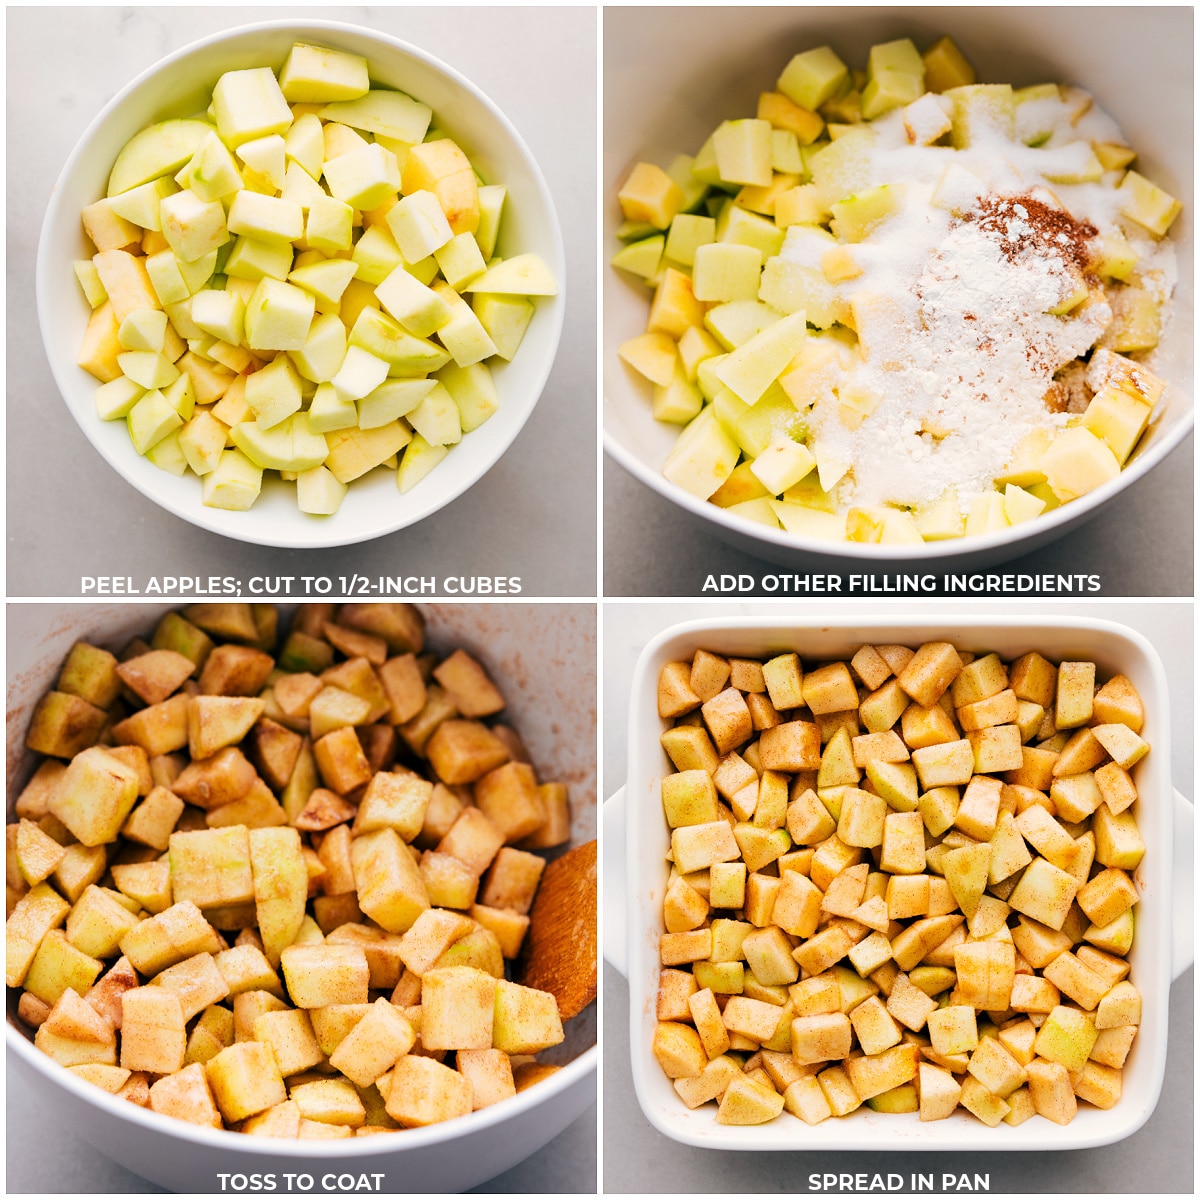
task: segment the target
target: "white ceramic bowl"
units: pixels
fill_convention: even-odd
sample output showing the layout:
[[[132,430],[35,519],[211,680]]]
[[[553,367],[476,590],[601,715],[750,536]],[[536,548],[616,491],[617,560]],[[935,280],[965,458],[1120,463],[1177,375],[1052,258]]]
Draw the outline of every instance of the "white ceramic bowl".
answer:
[[[782,565],[825,563],[833,570],[867,558],[882,565],[918,559],[957,569],[1000,562],[1052,541],[1092,516],[1149,471],[1183,440],[1193,423],[1193,243],[1192,20],[1191,9],[943,7],[787,7],[777,8],[610,8],[605,16],[603,208],[605,264],[619,246],[614,233],[621,218],[615,195],[627,172],[641,158],[665,165],[678,153],[693,153],[722,118],[753,113],[758,92],[769,89],[794,52],[827,43],[855,65],[863,62],[870,44],[909,35],[922,46],[949,32],[974,64],[981,80],[1026,85],[1050,80],[1083,86],[1114,117],[1139,155],[1138,168],[1183,201],[1184,210],[1172,230],[1180,271],[1173,316],[1162,347],[1161,371],[1171,382],[1161,413],[1122,474],[1098,490],[1031,522],[989,536],[910,547],[827,543],[773,531],[687,494],[662,477],[661,467],[679,431],[652,418],[648,389],[617,359],[616,346],[644,331],[649,297],[642,282],[604,266],[604,426],[606,451],[639,480],[708,524],[710,531],[739,548]]]
[[[59,1120],[102,1153],[140,1175],[179,1193],[221,1192],[218,1172],[274,1173],[283,1192],[282,1172],[339,1175],[384,1172],[383,1192],[459,1192],[494,1177],[541,1148],[581,1115],[594,1100],[597,1059],[595,1005],[565,1025],[566,1042],[542,1058],[563,1064],[563,1070],[511,1100],[451,1122],[390,1136],[309,1142],[263,1138],[202,1128],[137,1107],[73,1076],[42,1053],[15,1022],[16,989],[8,989],[7,1062],[28,1089],[53,1106]],[[484,662],[507,698],[506,717],[520,731],[535,764],[570,784],[573,842],[580,843],[596,836],[595,720],[596,642],[593,606],[443,604],[423,606],[432,647],[464,646]],[[117,648],[151,628],[169,605],[31,605],[13,606],[8,619],[8,813],[33,764],[22,744],[32,707],[53,682],[70,645],[81,638]],[[594,1180],[578,1180],[580,1192],[593,1189]]]
[[[1115,623],[1083,619],[946,618],[863,622],[862,618],[785,622],[776,617],[694,621],[665,630],[644,649],[636,668],[629,708],[629,764],[623,797],[613,797],[605,806],[605,846],[620,842],[624,821],[624,889],[608,873],[615,855],[605,854],[605,942],[625,928],[625,944],[605,952],[629,977],[633,1077],[638,1098],[649,1121],[664,1135],[693,1146],[741,1150],[870,1150],[1061,1150],[1107,1144],[1129,1136],[1148,1119],[1157,1101],[1165,1069],[1169,985],[1190,961],[1190,946],[1172,948],[1172,907],[1191,904],[1190,879],[1172,865],[1174,837],[1190,840],[1192,809],[1170,786],[1169,703],[1163,668],[1155,650],[1139,633]],[[1130,976],[1144,995],[1142,1027],[1125,1067],[1121,1102],[1107,1112],[1083,1105],[1074,1121],[1061,1127],[1039,1117],[1015,1127],[988,1128],[961,1110],[943,1122],[920,1123],[916,1115],[883,1115],[866,1109],[810,1127],[786,1113],[764,1125],[741,1127],[717,1125],[712,1105],[688,1111],[651,1053],[660,965],[658,951],[670,834],[661,811],[660,782],[672,769],[658,738],[669,724],[657,714],[657,678],[665,662],[689,659],[698,647],[726,655],[762,657],[792,649],[808,660],[850,656],[864,643],[918,644],[936,637],[966,650],[995,650],[1007,659],[1036,648],[1052,658],[1096,660],[1102,674],[1124,672],[1139,690],[1147,707],[1144,735],[1154,749],[1132,772],[1140,795],[1135,811],[1148,851],[1134,875],[1141,895]],[[625,912],[609,906],[616,894],[624,895]]]
[[[81,429],[106,460],[148,498],[191,523],[242,541],[274,546],[305,548],[352,544],[404,528],[439,510],[478,481],[504,453],[531,414],[551,370],[560,335],[564,311],[565,257],[556,212],[543,176],[522,139],[498,108],[466,78],[428,53],[382,33],[328,21],[278,21],[245,26],[204,38],[166,57],[123,88],[92,122],[66,163],[47,208],[40,239],[37,267],[38,313],[48,358],[60,391]],[[402,89],[433,107],[437,124],[453,135],[485,178],[508,187],[499,250],[505,256],[526,252],[539,253],[559,282],[559,296],[537,299],[534,317],[514,361],[493,366],[501,409],[481,428],[468,436],[410,492],[400,495],[393,472],[380,468],[354,482],[335,516],[315,517],[299,512],[293,487],[271,473],[256,504],[246,513],[204,507],[197,478],[171,476],[135,452],[123,421],[101,422],[93,405],[97,381],[75,364],[90,310],[73,275],[72,262],[93,253],[80,225],[80,209],[104,195],[109,171],[120,149],[133,134],[155,121],[202,112],[218,77],[227,70],[261,66],[280,68],[295,40],[305,40],[366,56],[373,82]]]

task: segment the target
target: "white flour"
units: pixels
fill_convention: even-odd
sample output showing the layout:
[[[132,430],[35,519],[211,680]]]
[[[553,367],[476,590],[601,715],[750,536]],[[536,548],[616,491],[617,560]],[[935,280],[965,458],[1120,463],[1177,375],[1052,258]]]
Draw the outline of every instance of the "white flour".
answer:
[[[883,311],[858,330],[866,361],[855,359],[846,378],[815,404],[809,416],[812,444],[852,467],[833,493],[840,506],[889,504],[919,508],[955,489],[964,515],[974,494],[990,490],[1020,441],[1035,428],[1061,428],[1068,415],[1052,412],[1044,400],[1056,371],[1090,351],[1113,315],[1099,288],[1065,317],[1050,313],[1082,285],[1088,235],[1119,228],[1112,184],[1047,185],[1042,172],[1049,151],[993,139],[964,151],[907,145],[898,112],[875,122],[870,183],[902,183],[904,207],[852,249],[863,274],[839,289],[846,297],[874,297]],[[928,203],[950,161],[982,178],[987,190],[974,211],[958,218]],[[1139,273],[1165,300],[1175,280],[1171,248],[1119,223],[1139,255]],[[840,395],[867,393],[878,404],[857,428],[848,428]],[[1121,140],[1114,124],[1096,109],[1069,136]],[[797,237],[784,246],[783,257],[816,266],[826,246]]]

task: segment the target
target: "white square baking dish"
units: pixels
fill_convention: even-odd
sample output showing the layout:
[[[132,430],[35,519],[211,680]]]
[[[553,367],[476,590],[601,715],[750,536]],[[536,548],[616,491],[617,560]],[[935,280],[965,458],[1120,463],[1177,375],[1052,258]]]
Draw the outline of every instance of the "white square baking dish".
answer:
[[[743,1150],[874,1149],[1027,1151],[1076,1149],[1116,1142],[1132,1134],[1148,1119],[1159,1097],[1166,1059],[1168,995],[1172,972],[1172,907],[1191,898],[1176,898],[1172,876],[1173,829],[1190,817],[1190,805],[1174,795],[1170,780],[1169,705],[1164,670],[1155,650],[1138,632],[1114,623],[1083,618],[973,618],[948,615],[934,618],[868,621],[860,617],[816,620],[742,617],[689,622],[666,630],[644,649],[636,669],[629,710],[629,762],[623,805],[617,797],[608,806],[623,808],[625,828],[625,915],[634,1087],[647,1118],[663,1135],[700,1147]],[[1125,673],[1139,690],[1146,707],[1145,737],[1153,751],[1133,769],[1139,793],[1136,814],[1148,850],[1135,875],[1140,893],[1131,977],[1144,996],[1143,1023],[1125,1068],[1123,1097],[1107,1112],[1082,1104],[1075,1120],[1062,1128],[1038,1116],[1015,1128],[988,1128],[961,1109],[949,1120],[922,1124],[915,1115],[883,1115],[866,1109],[810,1127],[787,1113],[760,1127],[717,1125],[712,1105],[687,1110],[651,1053],[659,970],[658,948],[669,836],[659,796],[661,776],[673,770],[658,740],[667,723],[657,713],[657,678],[665,662],[687,659],[700,647],[724,655],[763,657],[792,649],[807,659],[850,657],[864,642],[916,644],[947,639],[964,651],[994,650],[1007,660],[1034,648],[1054,659],[1095,660],[1102,674]],[[619,821],[610,822],[606,808],[606,836]]]

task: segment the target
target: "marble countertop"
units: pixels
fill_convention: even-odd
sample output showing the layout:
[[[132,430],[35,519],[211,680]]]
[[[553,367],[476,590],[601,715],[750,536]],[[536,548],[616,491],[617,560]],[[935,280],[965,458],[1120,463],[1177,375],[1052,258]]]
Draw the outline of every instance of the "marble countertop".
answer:
[[[416,575],[522,576],[524,596],[594,596],[596,515],[595,376],[596,14],[592,8],[419,8],[340,6],[336,9],[145,7],[54,8],[37,6],[7,12],[8,153],[8,489],[8,596],[79,595],[80,575],[296,574],[300,567],[332,576],[397,568]],[[407,530],[357,546],[315,551],[275,550],[239,543],[187,524],[144,498],[95,452],[59,398],[42,346],[33,298],[34,265],[41,220],[56,177],[84,129],[118,89],[166,54],[215,31],[289,15],[322,17],[373,27],[423,47],[464,74],[494,100],[523,136],[544,171],[563,228],[569,280],[563,336],[551,378],[527,426],[488,475],[453,504]]]

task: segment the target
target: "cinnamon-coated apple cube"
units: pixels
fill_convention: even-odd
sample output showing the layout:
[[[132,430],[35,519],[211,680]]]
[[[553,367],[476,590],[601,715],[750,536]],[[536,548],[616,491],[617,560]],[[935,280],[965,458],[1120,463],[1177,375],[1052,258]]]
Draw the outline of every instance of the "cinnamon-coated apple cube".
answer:
[[[227,1123],[235,1122],[288,1100],[288,1095],[270,1046],[258,1041],[242,1041],[224,1049],[205,1065],[206,1074],[221,1114]]]
[[[329,733],[347,727],[367,724],[371,716],[371,706],[369,700],[337,687],[325,685],[309,704],[310,730],[312,737],[319,740]]]
[[[67,1068],[71,1073],[111,1094],[118,1094],[132,1075],[130,1071],[116,1066],[98,1063],[87,1063],[73,1066]]]
[[[657,697],[659,715],[664,718],[671,718],[681,716],[701,706],[702,701],[691,688],[691,664],[687,662],[672,662],[664,665],[659,674]]]
[[[393,829],[385,828],[355,839],[350,850],[359,904],[363,911],[385,929],[395,933],[405,933],[430,905],[420,873],[412,853]]]
[[[855,765],[864,768],[874,763],[892,764],[906,762],[910,758],[909,750],[895,731],[890,729],[881,732],[855,736],[851,739]]]
[[[404,770],[392,772],[375,772],[359,804],[353,827],[356,837],[384,828],[394,829],[405,842],[412,842],[421,831],[429,803],[434,791],[434,785],[412,772]]]
[[[369,970],[365,952],[361,946],[325,943],[320,945],[291,945],[281,953],[281,964],[289,995],[300,1009],[317,1009],[332,1005],[353,1005],[366,1003],[369,980]]]
[[[143,975],[154,975],[169,966],[200,953],[215,953],[221,949],[221,942],[216,932],[193,902],[184,900],[176,902],[158,914],[141,922],[122,938],[120,949],[135,969]]]
[[[479,878],[467,866],[452,856],[434,851],[426,851],[422,856],[419,867],[431,904],[438,908],[469,909],[474,903],[478,892]]]
[[[821,766],[820,731],[816,724],[803,721],[791,721],[763,730],[759,743],[759,751],[763,769],[790,772],[806,770],[817,770]]]
[[[144,1070],[156,1074],[168,1074],[178,1071],[183,1067],[186,1048],[186,1034],[183,1010],[179,996],[169,988],[141,987],[124,992],[122,999],[121,1065],[132,1071]]]
[[[848,1059],[844,1065],[846,1073],[858,1097],[862,1100],[869,1100],[908,1082],[916,1077],[918,1064],[918,1048],[913,1045],[897,1045],[878,1053]]]
[[[720,795],[729,800],[748,785],[757,782],[758,772],[735,751],[720,759],[719,764],[712,776],[712,781]]]
[[[962,786],[968,784],[976,771],[975,753],[970,742],[964,739],[930,746],[913,751],[912,761],[917,771],[922,788],[927,792],[936,788]]]
[[[478,808],[467,807],[460,813],[448,832],[437,845],[438,852],[448,854],[462,862],[475,874],[481,876],[505,841],[504,833]]]
[[[1085,820],[1102,804],[1102,795],[1091,771],[1055,779],[1050,790],[1050,796],[1059,818],[1067,822],[1075,823]]]
[[[964,1079],[959,1103],[987,1126],[995,1127],[1007,1116],[1010,1110],[1006,1101],[990,1092],[985,1085],[971,1075]]]
[[[1046,979],[1086,1011],[1092,1012],[1111,987],[1110,981],[1093,970],[1069,951],[1058,956],[1044,968],[1043,974]]]
[[[729,660],[701,649],[694,655],[691,668],[690,683],[692,690],[705,703],[722,692],[730,681],[731,671]]]
[[[710,823],[716,821],[719,814],[716,788],[713,777],[704,769],[692,769],[663,777],[661,788],[662,801],[667,822],[672,829],[683,826]]]
[[[1149,745],[1135,732],[1123,723],[1111,723],[1095,726],[1092,732],[1097,740],[1108,753],[1116,764],[1127,771],[1149,751]]]
[[[473,1112],[516,1095],[511,1060],[504,1052],[493,1049],[461,1050],[456,1054],[456,1068],[471,1085]]]
[[[188,738],[190,753],[196,759],[208,758],[225,747],[239,743],[265,710],[265,701],[256,698],[197,695],[188,701]]]
[[[422,1127],[469,1114],[472,1110],[472,1087],[467,1078],[431,1058],[409,1054],[396,1063],[386,1101],[387,1114],[404,1128]]]
[[[660,962],[665,966],[673,966],[685,963],[711,959],[712,947],[712,936],[710,928],[675,933],[664,933],[660,938],[659,952]]]
[[[957,1107],[962,1094],[962,1087],[950,1072],[932,1064],[921,1062],[918,1069],[920,1102],[919,1119],[924,1122],[944,1119],[950,1116]]]
[[[879,997],[870,997],[855,1007],[848,1016],[859,1044],[866,1055],[876,1055],[900,1042],[902,1033]]]
[[[845,845],[867,848],[882,846],[888,806],[882,797],[854,788],[848,788],[843,792],[841,814],[838,821],[837,835]]]
[[[714,863],[734,861],[740,857],[740,851],[732,829],[725,820],[677,828],[672,833],[672,851],[677,868],[685,874],[711,867]]]
[[[810,937],[815,933],[821,914],[822,894],[809,878],[799,872],[786,871],[781,876],[776,890],[770,920],[792,936]]]
[[[860,848],[847,845],[835,833],[817,847],[810,862],[810,878],[818,888],[828,890],[834,878],[848,868],[857,864],[863,859],[863,852]]]
[[[787,827],[795,845],[818,845],[835,833],[837,824],[814,790],[808,788],[794,796],[789,805],[787,815]]]
[[[184,810],[184,802],[177,794],[165,787],[154,787],[142,803],[132,810],[121,831],[128,839],[161,851],[166,850],[174,828]]]
[[[255,770],[237,746],[229,746],[207,759],[189,763],[171,784],[171,791],[188,803],[206,809],[213,809],[241,798],[249,792],[257,777]]]
[[[1093,713],[1093,700],[1096,666],[1092,662],[1064,661],[1059,666],[1055,705],[1055,723],[1058,730],[1078,727],[1090,721]]]
[[[281,996],[284,991],[276,973],[258,946],[251,943],[244,943],[221,951],[215,957],[215,964],[226,984],[230,994],[236,996],[249,991],[262,991]]]
[[[1114,762],[1103,765],[1094,772],[1095,781],[1099,789],[1104,803],[1111,813],[1119,813],[1130,807],[1137,798],[1136,788],[1128,772]]]
[[[724,1025],[730,1034],[739,1034],[758,1044],[769,1040],[774,1034],[779,1022],[782,1010],[775,1004],[741,995],[729,997],[723,1012]]]
[[[901,686],[917,704],[927,708],[932,707],[963,670],[963,665],[955,646],[946,642],[930,642],[921,646],[897,676]]]
[[[994,1096],[1005,1099],[1025,1082],[1025,1072],[1020,1062],[995,1038],[985,1036],[971,1056],[967,1071]]]
[[[536,776],[530,764],[509,762],[485,774],[475,783],[475,801],[479,809],[503,835],[505,842],[515,842],[533,833],[546,822],[546,810],[537,786]]]
[[[469,967],[451,967],[427,971],[422,978],[421,1005],[422,1009],[421,1040],[425,1049],[492,1049],[494,1019],[497,1008],[497,980],[488,973]]]
[[[775,708],[781,711],[801,707],[805,702],[803,687],[804,678],[799,658],[795,653],[778,655],[764,663],[762,667],[763,679],[770,699]]]
[[[904,711],[901,718],[902,737],[911,751],[958,740],[959,732],[950,716],[939,704],[928,708],[911,703]]]
[[[27,992],[22,995],[41,1006],[43,1010],[34,1023],[48,1034],[61,1038],[107,1046],[115,1046],[114,1025],[92,1004],[83,1000],[73,988],[67,988],[57,1000],[51,1005]],[[26,1005],[27,1012],[31,1010],[32,1005]]]
[[[734,826],[733,831],[734,838],[741,856],[750,872],[757,872],[777,859],[791,848],[791,837],[785,829],[764,829],[756,825],[743,822]]]
[[[1102,998],[1097,1006],[1095,1016],[1095,1026],[1098,1031],[1108,1030],[1123,1026],[1140,1026],[1142,1014],[1142,997],[1137,988],[1126,979],[1114,985],[1108,993]]]
[[[404,934],[399,945],[400,961],[417,975],[422,975],[429,970],[449,946],[472,931],[473,925],[470,919],[462,914],[435,909],[426,909]]]
[[[321,777],[332,790],[344,795],[369,782],[372,777],[372,772],[355,729],[349,725],[326,734],[313,744],[313,752]]]
[[[879,733],[891,729],[910,705],[910,699],[895,679],[890,679],[864,699],[859,707],[863,723],[870,733]]]
[[[199,1063],[192,1063],[176,1073],[159,1079],[150,1088],[150,1107],[154,1111],[199,1125],[214,1128],[222,1128],[222,1120],[215,1101],[203,1066]]]
[[[76,754],[49,800],[48,809],[84,846],[96,846],[116,840],[121,827],[137,800],[139,780],[136,772],[99,747],[93,747]]]
[[[1104,762],[1109,754],[1097,739],[1093,730],[1088,727],[1073,732],[1059,751],[1052,770],[1052,777],[1056,778],[1087,772]]]
[[[745,1075],[738,1075],[731,1080],[723,1093],[716,1118],[718,1123],[737,1125],[759,1124],[772,1120],[782,1112],[785,1098],[764,1083],[756,1081]]]
[[[211,954],[206,953],[193,956],[158,973],[150,983],[154,986],[166,987],[178,994],[183,1010],[185,1021],[190,1021],[193,1016],[225,999],[230,993],[230,988]]]
[[[188,727],[191,702],[188,696],[179,694],[157,705],[148,706],[112,727],[114,739],[119,745],[132,744],[140,746],[150,756],[168,754],[188,746]]]
[[[172,885],[176,901],[190,900],[200,908],[243,903],[254,899],[254,882],[251,868],[248,829],[235,825],[227,828],[190,832],[173,833],[170,838],[170,853]]]
[[[951,695],[954,706],[959,709],[973,705],[1000,694],[1009,687],[1007,670],[997,654],[992,653],[975,658],[965,665],[952,684]]]
[[[695,976],[690,972],[671,969],[662,969],[659,975],[659,982],[656,1000],[656,1013],[658,1021],[673,1022],[687,1022],[690,1018],[689,999],[700,989]]]
[[[831,925],[805,942],[793,952],[793,956],[799,964],[802,970],[811,974],[819,974],[838,962],[848,954],[854,942],[843,927]]]
[[[918,875],[923,872],[925,864],[924,825],[920,812],[888,812],[885,817],[880,864],[880,869],[891,876]]]
[[[77,949],[94,958],[107,958],[115,954],[124,935],[137,924],[140,918],[118,901],[114,893],[89,884],[67,917],[66,932],[68,941]]]
[[[449,694],[464,717],[475,718],[492,715],[503,710],[504,699],[481,664],[462,649],[458,649],[434,669],[433,675]]]
[[[1057,687],[1058,673],[1054,665],[1036,651],[1029,651],[1012,662],[1009,672],[1009,685],[1019,700],[1031,701],[1047,709],[1053,704]]]
[[[1112,1108],[1120,1099],[1122,1091],[1122,1071],[1090,1060],[1084,1066],[1079,1073],[1071,1075],[1070,1080],[1073,1091],[1077,1097],[1102,1109]]]
[[[979,774],[989,774],[1020,769],[1023,763],[1020,729],[1014,724],[994,726],[967,733],[967,740],[973,752],[975,772]]]
[[[1058,1005],[1050,1013],[1039,1029],[1034,1048],[1039,1057],[1060,1065],[1068,1071],[1079,1071],[1086,1062],[1097,1038],[1097,1031],[1092,1021],[1082,1012],[1076,1009]],[[1031,1085],[1034,1077],[1033,1064],[1028,1067]]]
[[[562,1042],[563,1034],[556,1001],[552,994],[502,980],[496,983],[493,1046],[512,1054],[534,1054]]]
[[[924,1028],[930,1014],[936,1010],[938,1004],[922,990],[914,985],[908,976],[901,972],[896,977],[886,1001],[887,1012],[897,1021],[911,1031],[918,1032]]]
[[[1127,809],[1115,814],[1103,805],[1094,810],[1093,827],[1096,843],[1096,861],[1104,866],[1132,871],[1137,867],[1145,853],[1145,844],[1132,813]]]
[[[1096,875],[1081,888],[1076,898],[1082,910],[1095,925],[1101,926],[1109,924],[1139,901],[1139,896],[1136,888],[1126,872],[1115,868],[1107,868]]]
[[[479,925],[494,936],[498,943],[503,957],[509,959],[517,957],[530,924],[530,918],[522,914],[472,903],[470,907],[470,916]]]
[[[712,775],[718,770],[721,761],[705,729],[700,726],[673,726],[664,732],[660,741],[678,772],[701,769]]]
[[[303,1009],[292,1009],[265,1013],[256,1018],[253,1025],[253,1040],[270,1046],[280,1073],[284,1078],[312,1068],[324,1061],[325,1057],[317,1041],[308,1012]]]
[[[479,721],[450,719],[441,723],[426,744],[426,754],[438,777],[448,784],[472,783],[509,760],[509,753],[503,742],[486,726]]]
[[[398,1062],[400,1058],[410,1052],[417,1038],[412,1023],[395,1007],[382,998],[376,1000],[366,1014],[340,1042],[330,1058],[330,1064],[360,1087],[367,1087]],[[429,1017],[429,1008],[422,1007],[422,1026],[423,1032]]]
[[[507,909],[523,914],[529,913],[546,861],[536,855],[506,847],[499,852],[491,867],[483,888],[481,903],[492,908]]]
[[[805,674],[803,680],[803,702],[815,715],[844,711],[857,707],[858,696],[854,681],[845,663],[837,662],[816,669]]]
[[[754,731],[752,718],[743,696],[737,689],[730,687],[702,704],[703,717],[719,754],[724,755],[751,739]]]
[[[1096,693],[1093,700],[1093,715],[1103,724],[1121,723],[1136,733],[1140,733],[1144,723],[1144,708],[1140,696],[1131,681],[1124,675],[1118,674],[1109,679]]]
[[[978,1033],[975,1009],[969,1005],[953,1005],[933,1011],[926,1020],[932,1048],[939,1055],[948,1056],[968,1053],[974,1050],[978,1044]]]
[[[791,984],[796,981],[799,971],[797,963],[791,956],[791,945],[779,927],[772,926],[764,929],[756,929],[746,935],[742,942],[742,952],[757,981],[766,986]]]

